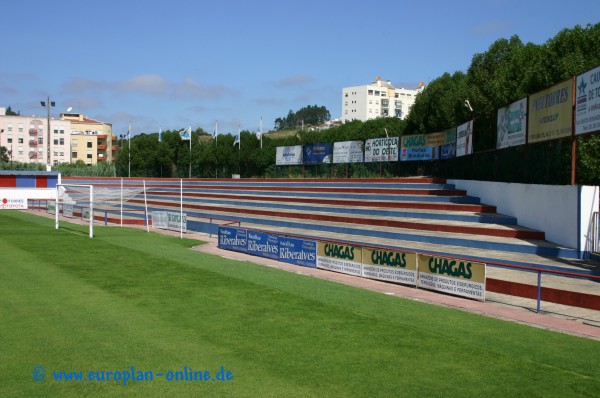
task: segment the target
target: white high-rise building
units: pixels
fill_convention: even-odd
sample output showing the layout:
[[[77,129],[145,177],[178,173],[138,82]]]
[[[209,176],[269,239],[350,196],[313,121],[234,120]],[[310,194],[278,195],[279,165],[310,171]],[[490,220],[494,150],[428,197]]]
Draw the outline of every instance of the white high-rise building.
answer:
[[[415,100],[417,94],[424,89],[424,83],[421,83],[419,88],[415,89],[396,88],[388,81],[382,81],[378,76],[375,81],[367,85],[343,88],[342,97],[342,122],[357,120],[364,121],[381,117],[397,117],[403,119],[406,117]]]

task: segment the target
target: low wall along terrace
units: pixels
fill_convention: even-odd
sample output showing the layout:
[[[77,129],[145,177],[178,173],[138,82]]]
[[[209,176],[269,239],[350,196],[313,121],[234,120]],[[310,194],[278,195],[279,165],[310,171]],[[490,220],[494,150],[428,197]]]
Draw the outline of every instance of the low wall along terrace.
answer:
[[[335,242],[298,238],[235,227],[219,227],[218,247],[222,249],[236,251],[302,266],[322,269],[367,278],[413,286],[483,301],[485,300],[486,264],[449,258],[432,256],[383,248],[378,248]]]

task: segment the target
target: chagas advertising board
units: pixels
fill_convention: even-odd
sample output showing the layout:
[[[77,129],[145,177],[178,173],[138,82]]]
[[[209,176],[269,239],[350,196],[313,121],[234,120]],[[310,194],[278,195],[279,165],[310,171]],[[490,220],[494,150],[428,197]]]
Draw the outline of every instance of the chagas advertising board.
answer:
[[[362,276],[362,251],[360,246],[356,246],[334,242],[326,242],[318,241],[317,246],[317,268],[358,276]]]
[[[372,248],[362,247],[362,276],[366,278],[387,281],[415,286],[417,279],[417,263],[416,254],[382,248]]]
[[[486,265],[482,263],[478,263],[461,260],[418,254],[418,279],[417,286],[423,288],[484,301],[485,297]]]

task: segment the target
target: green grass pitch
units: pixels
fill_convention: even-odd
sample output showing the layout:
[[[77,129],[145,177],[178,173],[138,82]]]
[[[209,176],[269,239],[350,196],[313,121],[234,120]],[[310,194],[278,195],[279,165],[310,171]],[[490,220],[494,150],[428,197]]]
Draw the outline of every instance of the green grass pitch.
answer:
[[[0,397],[165,396],[272,397],[470,397],[538,397],[597,396],[600,391],[600,342],[580,338],[405,299],[398,298],[249,263],[224,259],[189,249],[200,242],[127,228],[96,226],[94,239],[87,238],[87,226],[61,223],[61,229],[55,231],[52,219],[15,211],[1,211],[0,218]],[[56,381],[55,372],[107,372],[131,370],[164,374],[151,380],[123,382],[124,373],[111,373],[109,381]],[[209,380],[175,380],[176,375],[190,372],[211,371]],[[230,372],[230,380],[214,380],[219,371]],[[44,367],[44,380],[36,381],[36,366]]]

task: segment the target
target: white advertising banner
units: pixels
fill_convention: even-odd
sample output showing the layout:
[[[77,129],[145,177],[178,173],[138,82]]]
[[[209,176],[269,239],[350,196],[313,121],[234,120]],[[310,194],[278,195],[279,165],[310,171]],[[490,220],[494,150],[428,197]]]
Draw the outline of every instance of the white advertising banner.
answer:
[[[457,127],[456,155],[456,157],[462,156],[469,155],[473,153],[472,141],[473,133],[473,122],[472,120]]]
[[[575,123],[575,134],[582,134],[600,130],[600,66],[592,70],[578,76],[576,82],[576,100]]]
[[[362,141],[346,141],[342,142],[335,142],[333,149],[333,163],[358,163],[363,162],[363,145]]]
[[[170,230],[177,231],[187,232],[187,213],[183,213],[183,217],[179,212],[155,211],[152,214],[152,226],[157,228]]]
[[[301,165],[303,161],[302,156],[302,146],[297,146],[276,147],[276,165]]]
[[[16,195],[14,196],[9,196],[8,195],[0,197],[0,209],[4,210],[11,209],[28,209],[28,199],[25,197]]]
[[[497,113],[497,149],[521,145],[525,144],[526,139],[527,117],[527,98],[524,98],[506,107],[500,108]]]
[[[366,141],[365,145],[364,162],[379,162],[398,161],[399,155],[399,137],[391,137],[389,138],[384,138],[370,139]]]

